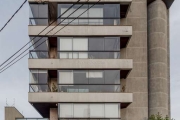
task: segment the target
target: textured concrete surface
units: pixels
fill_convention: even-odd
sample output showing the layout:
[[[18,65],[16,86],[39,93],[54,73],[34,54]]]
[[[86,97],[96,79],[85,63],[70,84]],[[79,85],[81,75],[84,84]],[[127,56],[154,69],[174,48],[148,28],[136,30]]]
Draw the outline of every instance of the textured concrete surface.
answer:
[[[170,87],[170,82],[171,84],[170,77],[170,28],[169,24],[170,26],[169,16],[170,18],[169,14],[169,10],[167,10],[167,21],[168,19],[167,26],[167,40],[168,38],[167,43],[168,47],[167,45],[168,49],[167,47],[168,55],[167,54],[168,65],[168,71],[167,69],[168,74],[167,72],[168,78],[167,77],[168,80],[168,105],[169,115],[171,119],[171,98],[170,100],[171,96],[170,92],[171,94]]]
[[[24,116],[14,107],[5,107],[5,120],[15,120],[15,118],[24,118]]]
[[[58,109],[56,108],[50,108],[50,120],[58,120]]]
[[[169,50],[168,47],[169,47],[167,35],[168,31],[168,14],[167,9],[165,3],[161,0],[157,0],[153,2],[148,6],[148,52],[149,64],[148,62],[149,68],[149,115],[155,114],[159,113],[158,112],[164,116],[169,115],[169,86],[168,88],[169,82],[169,72],[168,68],[169,64],[168,55]]]
[[[47,103],[68,102],[121,102],[122,104],[125,103],[132,103],[133,101],[133,97],[132,93],[56,93],[48,92],[44,93],[44,92],[42,93],[28,93],[28,101],[32,103],[44,102]]]
[[[133,63],[132,59],[29,59],[28,65],[29,63],[29,69],[114,69],[127,70],[131,70],[133,67]]]
[[[133,34],[130,40],[128,45],[126,49],[121,50],[121,57],[127,59],[133,59],[133,68],[126,80],[123,80],[123,84],[127,87],[125,87],[125,92],[132,93],[133,93],[133,103],[132,103],[126,108],[121,110],[121,119],[124,120],[147,120],[148,116],[148,71],[147,50],[147,0],[133,0],[130,9],[128,13],[127,18],[122,19],[121,23],[123,23],[120,25],[132,25],[133,29]]]
[[[29,68],[38,68],[45,69],[49,68],[53,69],[57,68],[70,69],[109,69],[114,68],[127,69],[132,69],[127,79],[122,79],[121,82],[125,88],[124,92],[129,93],[133,93],[132,98],[133,102],[126,108],[121,110],[121,120],[147,120],[151,114],[156,114],[159,112],[164,116],[170,114],[170,69],[169,62],[170,64],[169,53],[169,12],[166,6],[162,0],[156,0],[147,6],[147,2],[150,0],[132,0],[131,6],[128,12],[127,18],[121,19],[121,26],[69,26],[64,29],[60,32],[55,35],[58,36],[127,36],[131,37],[129,42],[127,48],[121,49],[121,59],[129,59],[133,60],[132,63],[116,61],[112,62],[108,62],[108,60],[103,61],[99,60],[98,61],[90,60],[84,62],[84,60],[77,60],[73,59],[67,62],[66,60],[59,62],[55,59],[55,61],[47,60],[29,60]],[[69,99],[66,99],[66,97],[58,98],[60,96],[68,93],[29,93],[29,100],[33,100],[36,102],[48,101],[52,101],[56,102],[62,100],[66,102],[74,100],[84,102],[92,99],[85,97],[80,99],[78,95],[74,96],[71,100],[71,95]],[[101,95],[95,94],[94,102],[101,101],[105,102],[112,101],[120,101],[123,97],[119,98],[120,93],[113,97],[105,96],[108,98],[98,98],[102,95],[105,97],[101,92]],[[29,26],[29,35],[37,35],[46,26]],[[114,2],[127,3],[131,2],[130,0],[103,0],[100,2]],[[53,30],[48,36],[51,35],[63,26],[58,26],[57,29]],[[54,26],[51,26],[48,30],[41,34],[42,36]],[[59,1],[64,2],[64,0],[49,0],[55,2]],[[72,2],[76,0],[66,0],[68,2]],[[96,0],[90,0],[90,2],[94,2]],[[62,95],[54,95],[56,94],[60,94]],[[50,96],[46,94],[51,94]],[[85,0],[80,1],[84,2]]]
[[[44,36],[48,36],[52,35],[57,36],[74,36],[72,37],[79,36],[123,36],[128,37],[132,36],[132,26],[68,26],[63,29],[60,29],[65,26],[58,26],[53,30],[50,33],[49,31],[55,26],[50,26],[39,35]],[[29,32],[29,36],[34,36],[39,34],[46,26],[28,26]],[[45,35],[45,34],[49,32],[49,34]],[[57,32],[58,31],[60,32]]]

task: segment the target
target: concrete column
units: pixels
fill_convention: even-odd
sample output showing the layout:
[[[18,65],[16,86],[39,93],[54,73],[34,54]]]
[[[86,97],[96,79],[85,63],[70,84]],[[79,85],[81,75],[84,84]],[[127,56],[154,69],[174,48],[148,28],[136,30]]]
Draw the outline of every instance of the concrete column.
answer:
[[[57,25],[57,21],[56,20],[57,18],[57,10],[58,12],[57,7],[57,3],[55,2],[52,3],[51,1],[48,5],[49,13],[49,24],[51,24],[53,22],[52,27],[53,26]],[[55,22],[53,21],[56,21],[56,22]]]
[[[167,10],[165,3],[161,0],[157,0],[153,2],[148,6],[148,66],[149,70],[148,74],[149,100],[149,116],[153,114],[157,114],[158,112],[164,116],[169,115],[169,101],[169,94],[169,90],[168,84],[169,86],[168,78],[169,80],[168,74],[169,76],[168,63],[168,46],[169,48],[168,41],[168,37],[167,39],[168,33],[168,29],[167,25],[168,21]]]
[[[58,120],[58,112],[57,108],[50,108],[50,120]]]

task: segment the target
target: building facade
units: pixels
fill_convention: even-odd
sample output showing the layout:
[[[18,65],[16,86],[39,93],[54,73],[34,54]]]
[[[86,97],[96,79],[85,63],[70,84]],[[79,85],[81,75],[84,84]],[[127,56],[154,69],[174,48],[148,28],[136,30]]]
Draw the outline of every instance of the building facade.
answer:
[[[109,119],[134,120],[147,120],[150,115],[159,113],[165,116],[170,116],[170,86],[169,29],[169,9],[174,0],[83,0],[46,0],[39,2],[32,0],[28,0],[30,5],[29,34],[32,48],[29,52],[29,60],[28,60],[30,76],[28,99],[30,104],[41,114],[44,120],[60,120],[81,119],[86,120],[90,119],[99,120]],[[20,117],[16,117],[16,120],[37,120]]]

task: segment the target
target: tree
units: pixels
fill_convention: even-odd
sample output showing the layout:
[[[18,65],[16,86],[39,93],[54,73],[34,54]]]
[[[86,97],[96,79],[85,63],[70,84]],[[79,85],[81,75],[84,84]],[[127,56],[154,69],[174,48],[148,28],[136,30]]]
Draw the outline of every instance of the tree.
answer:
[[[170,119],[167,115],[164,119],[160,113],[159,113],[155,115],[151,115],[149,118],[149,120],[176,120],[174,119]]]

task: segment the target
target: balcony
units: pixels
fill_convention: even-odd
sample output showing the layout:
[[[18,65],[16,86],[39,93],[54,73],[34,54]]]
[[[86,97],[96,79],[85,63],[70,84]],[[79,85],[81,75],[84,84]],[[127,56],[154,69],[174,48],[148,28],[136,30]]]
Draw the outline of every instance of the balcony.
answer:
[[[120,59],[120,52],[118,51],[58,51],[56,56],[60,59]],[[50,59],[50,56],[48,51],[37,51],[31,50],[29,53],[29,58],[32,59]]]
[[[54,90],[50,88],[50,85],[46,84],[31,84],[29,85],[30,89],[29,87],[29,92],[56,92],[73,93],[120,93],[121,91],[120,84],[92,84],[88,85],[90,84],[70,84],[72,85],[68,84],[57,84],[58,88],[55,88]]]
[[[56,103],[121,103],[121,109],[126,107],[133,102],[133,94],[131,93],[67,93],[49,92],[45,92],[41,93],[28,93],[28,101],[37,109],[39,109],[43,107],[46,107],[47,109],[57,107]],[[43,116],[46,117],[48,116]]]
[[[121,89],[120,82],[120,70],[62,70],[54,71],[56,70],[51,71],[43,70],[30,70],[30,77],[29,92],[55,92],[78,93],[118,93],[122,91],[123,92]]]
[[[59,118],[56,120],[122,120],[119,118]],[[15,120],[51,120],[48,118],[15,118]]]
[[[119,103],[121,104],[121,108],[126,108],[133,100],[132,93],[122,93],[124,92],[120,85],[121,71],[119,70],[30,70],[30,81],[29,88],[30,86],[30,91],[28,94],[28,99],[31,104],[44,116],[42,117],[49,117],[49,113],[47,111],[51,108],[57,108],[57,104],[60,103],[79,103],[77,104],[86,103],[94,103],[98,104],[105,103]],[[62,118],[65,119],[71,119],[69,118]]]
[[[58,118],[58,120],[114,120],[112,119],[117,120],[122,120],[119,118],[120,119],[114,118]],[[51,120],[48,118],[17,118],[14,120]]]
[[[72,102],[79,103],[85,102],[96,103],[107,103],[105,102],[112,103],[116,103],[118,102],[123,104],[124,102],[124,106],[121,107],[127,107],[127,103],[131,103],[133,102],[132,93],[67,93],[49,92],[41,92],[43,93],[37,92],[39,93],[28,93],[28,101],[31,103],[59,103],[63,102],[67,103],[69,102],[74,103]]]
[[[17,118],[14,120],[51,120],[48,118]]]
[[[67,103],[84,104],[86,103],[97,104],[107,103],[112,104],[117,104],[117,103],[121,104],[121,105],[119,109],[127,108],[126,107],[133,102],[133,97],[132,93],[60,93],[47,92],[43,93],[28,93],[28,100],[33,106],[43,117],[48,118],[50,117],[50,111],[49,113],[50,108],[58,108],[58,103],[61,104],[59,103],[69,104]],[[68,117],[65,118],[60,118],[63,119],[74,119],[76,118]],[[97,119],[103,119],[105,118],[95,117]],[[86,117],[85,117],[84,119],[91,119]],[[82,119],[82,117],[78,118],[75,119]],[[106,118],[108,119],[109,118],[110,120],[110,117]]]
[[[30,5],[30,9],[29,24],[32,25],[42,25],[46,26],[50,24],[53,21],[57,21],[53,23],[53,25],[57,25],[59,23],[59,25],[63,25],[63,24],[71,22],[74,18],[79,17],[69,25],[120,25],[120,20],[121,18],[125,18],[128,12],[132,0],[101,0],[98,5],[97,3],[95,6],[88,10],[87,9],[95,3],[93,2],[98,2],[95,0],[90,0],[85,4],[78,10],[70,16],[69,15],[83,3],[87,1],[81,0],[80,2],[79,0],[79,4],[74,5],[68,12],[63,15],[63,14],[71,5],[73,3],[77,2],[76,0],[42,0],[45,1],[41,4],[37,4],[38,3],[33,0],[29,0]],[[69,19],[65,20],[63,19],[67,17],[69,16]],[[56,20],[57,19],[60,15],[60,19]],[[84,11],[83,15],[80,14]],[[49,3],[47,2],[52,2],[54,3]],[[62,24],[60,23],[59,22],[62,22]]]
[[[79,25],[83,26],[82,25],[86,26],[90,25],[88,26],[96,26],[94,25],[101,26],[116,26],[120,25],[120,18],[116,17],[117,18],[100,18],[96,17],[94,18],[80,17],[82,18],[68,17],[70,18],[60,17],[62,18],[57,20],[59,21],[54,24],[59,25],[66,25],[68,24],[72,26],[74,25],[75,26]],[[29,25],[32,26],[44,26],[42,25],[46,26],[49,25],[49,21],[48,18],[29,18]]]
[[[133,1],[131,0],[101,0],[100,3],[116,3],[125,4],[129,4]],[[43,0],[45,3],[50,2],[66,3],[73,3],[78,1],[76,0]],[[28,0],[29,3],[37,3],[33,0]],[[97,1],[98,0],[89,0],[90,3],[93,3]],[[81,0],[80,3],[86,2],[86,0]]]
[[[113,69],[125,71],[129,72],[133,67],[133,63],[132,59],[30,59],[28,60],[29,68],[30,69],[44,69],[53,70],[62,69],[66,70],[71,69],[94,69],[96,70],[101,69],[105,69],[109,70]]]
[[[132,26],[65,26],[67,27],[62,26],[58,26],[55,28],[52,26],[49,27],[43,32],[39,35],[38,35],[42,30],[46,28],[46,26],[30,26],[28,27],[29,31],[29,36],[46,36],[51,36],[53,35],[55,37],[60,36],[58,37],[70,36],[68,37],[89,36],[95,36],[93,37],[100,36],[107,36],[112,37],[116,36],[127,37],[131,37],[132,35]],[[48,33],[53,27],[54,29],[49,33]]]

